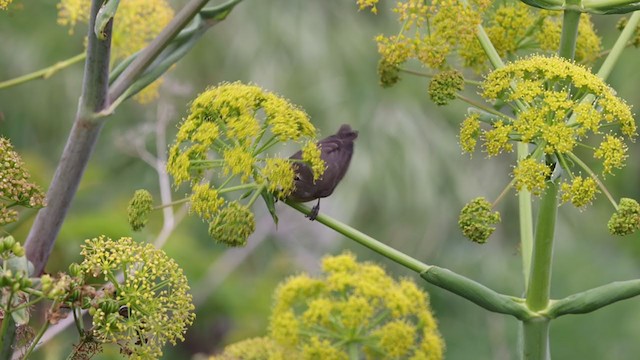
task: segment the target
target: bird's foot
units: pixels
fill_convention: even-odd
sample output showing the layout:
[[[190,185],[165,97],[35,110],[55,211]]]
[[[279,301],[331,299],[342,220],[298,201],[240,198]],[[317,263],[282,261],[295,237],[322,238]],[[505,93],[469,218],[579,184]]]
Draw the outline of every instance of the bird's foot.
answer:
[[[320,207],[320,201],[318,200],[317,204],[312,208],[310,213],[307,215],[306,216],[310,221],[314,221],[317,217],[319,213]]]

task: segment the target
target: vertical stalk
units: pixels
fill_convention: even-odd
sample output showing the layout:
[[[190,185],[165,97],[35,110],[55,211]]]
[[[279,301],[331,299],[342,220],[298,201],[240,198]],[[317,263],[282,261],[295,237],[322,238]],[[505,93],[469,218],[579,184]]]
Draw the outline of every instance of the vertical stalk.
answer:
[[[581,13],[573,10],[564,10],[563,23],[560,45],[558,53],[561,57],[571,60],[573,60],[575,56],[575,50],[578,31],[578,27]],[[572,3],[572,1],[568,1],[567,3]]]
[[[112,22],[105,28],[106,40],[98,40],[93,32],[95,17],[103,2],[102,0],[93,0],[92,3],[88,35],[87,57],[85,61],[85,68],[82,91],[75,120],[70,134],[47,195],[47,206],[38,213],[25,244],[26,253],[28,258],[34,265],[34,277],[42,273],[71,202],[74,196],[103,124],[102,120],[96,119],[95,114],[107,106],[108,71],[109,67]]]
[[[534,244],[530,280],[527,288],[526,305],[532,311],[540,311],[547,308],[549,301],[554,232],[558,205],[557,199],[558,187],[557,182],[549,181],[547,189],[542,198],[539,211]],[[548,319],[538,319],[524,323],[523,359],[532,360],[538,360],[547,359],[549,350],[548,337]]]
[[[531,193],[525,189],[519,191],[518,196],[520,231],[521,247],[522,265],[525,288],[526,293],[531,269],[531,262],[533,250],[533,217]],[[517,145],[517,156],[519,161],[525,159],[528,155],[528,144],[519,142]]]
[[[548,342],[549,320],[542,318],[535,318],[537,319],[523,322],[523,348],[522,359],[525,360],[550,359],[549,346]]]

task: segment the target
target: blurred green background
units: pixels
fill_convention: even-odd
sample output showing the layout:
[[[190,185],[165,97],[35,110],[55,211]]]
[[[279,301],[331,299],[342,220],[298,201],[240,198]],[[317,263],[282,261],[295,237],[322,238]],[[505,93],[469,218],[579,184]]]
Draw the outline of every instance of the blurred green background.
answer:
[[[225,81],[251,82],[283,95],[306,110],[323,136],[333,133],[344,122],[360,131],[350,171],[333,195],[321,203],[323,211],[427,263],[449,268],[506,294],[519,295],[523,292],[515,195],[511,194],[499,207],[504,220],[487,244],[482,247],[463,238],[456,225],[459,209],[470,199],[481,195],[493,200],[509,181],[513,155],[489,160],[481,153],[462,156],[455,137],[467,106],[460,102],[437,108],[427,98],[425,78],[406,77],[392,89],[379,88],[376,72],[377,55],[374,35],[396,33],[399,28],[390,9],[392,1],[381,1],[379,15],[358,11],[354,1],[247,0],[238,6],[225,21],[210,30],[192,52],[169,73],[157,102],[144,106],[128,101],[107,121],[46,270],[53,274],[77,259],[82,240],[103,234],[112,237],[131,236],[140,241],[154,241],[163,223],[158,213],[143,233],[132,233],[126,222],[126,205],[134,190],[145,187],[158,194],[158,177],[155,171],[131,151],[132,139],[143,140],[150,152],[155,151],[154,122],[159,118],[171,119],[167,135],[170,140],[191,99],[207,87]],[[187,334],[187,342],[165,349],[166,359],[187,358],[196,353],[212,353],[230,342],[265,334],[273,289],[283,278],[301,271],[317,273],[320,257],[348,249],[358,254],[359,259],[380,262],[395,276],[411,276],[428,291],[447,346],[446,359],[516,359],[518,323],[512,318],[488,312],[467,301],[421,281],[416,276],[279,203],[280,223],[277,229],[261,204],[257,203],[257,231],[250,239],[248,248],[230,250],[209,240],[205,223],[187,216],[172,233],[165,250],[184,267],[199,305],[196,322]],[[0,135],[10,138],[27,163],[37,183],[47,188],[71,127],[80,91],[82,63],[51,77],[0,91]],[[640,277],[640,243],[637,235],[616,239],[606,232],[606,223],[613,209],[601,195],[593,205],[582,212],[566,205],[560,208],[553,268],[552,297],[558,298],[612,281]],[[84,29],[70,36],[67,29],[56,24],[56,4],[51,1],[16,1],[8,11],[0,13],[0,81],[19,76],[82,52]],[[640,303],[635,298],[586,315],[564,317],[551,323],[551,352],[554,359],[636,359],[640,351]],[[609,80],[620,96],[636,107],[640,104],[638,50],[629,48]],[[615,197],[638,197],[638,144],[630,144],[630,160],[627,168],[605,179]],[[594,17],[606,49],[614,43],[618,16]],[[57,359],[67,355],[73,334],[58,339],[39,355],[43,359]],[[17,239],[25,239],[31,218],[13,232]],[[111,348],[103,358],[118,357],[116,348]],[[172,2],[178,9],[184,1]]]

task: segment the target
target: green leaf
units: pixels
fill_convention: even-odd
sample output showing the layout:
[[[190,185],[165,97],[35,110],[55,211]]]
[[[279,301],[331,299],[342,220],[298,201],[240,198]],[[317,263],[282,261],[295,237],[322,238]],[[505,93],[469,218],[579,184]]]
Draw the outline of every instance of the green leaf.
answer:
[[[94,32],[97,38],[101,40],[106,40],[106,35],[105,30],[110,21],[112,20],[116,12],[119,5],[120,0],[107,0],[107,2],[102,5],[96,17],[94,28]]]
[[[272,194],[268,192],[266,188],[262,191],[261,195],[264,200],[268,210],[270,213],[277,228],[278,220],[278,219],[275,208],[275,202],[276,202],[275,198]]]

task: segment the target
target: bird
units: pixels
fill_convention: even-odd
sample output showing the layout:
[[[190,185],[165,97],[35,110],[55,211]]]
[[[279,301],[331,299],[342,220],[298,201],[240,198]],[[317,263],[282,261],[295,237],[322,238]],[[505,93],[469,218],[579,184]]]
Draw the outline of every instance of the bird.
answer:
[[[321,159],[325,162],[326,168],[321,178],[314,181],[313,171],[307,164],[301,161],[292,161],[295,176],[294,180],[295,188],[293,192],[287,198],[297,202],[307,202],[317,199],[318,201],[307,216],[311,221],[315,220],[319,212],[320,206],[320,199],[331,195],[338,184],[342,179],[346,173],[350,164],[354,149],[354,140],[358,137],[358,132],[354,130],[347,124],[342,124],[336,134],[327,137],[317,142],[317,145],[321,152]],[[302,151],[298,151],[289,158],[292,160],[302,160]]]

